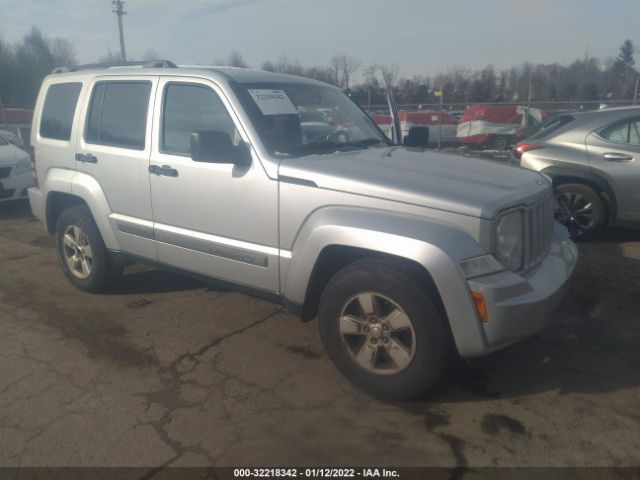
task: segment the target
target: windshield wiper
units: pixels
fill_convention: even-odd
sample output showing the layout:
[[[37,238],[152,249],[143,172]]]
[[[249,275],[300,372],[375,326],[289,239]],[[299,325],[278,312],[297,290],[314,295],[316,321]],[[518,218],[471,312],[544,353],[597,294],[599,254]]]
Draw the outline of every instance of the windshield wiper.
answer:
[[[344,142],[334,142],[330,141],[316,142],[297,146],[290,149],[286,152],[277,152],[275,153],[287,155],[322,153],[330,153],[346,147],[349,148],[362,148],[366,149],[370,146],[377,144],[385,143],[384,141],[374,138],[369,138],[361,140]]]

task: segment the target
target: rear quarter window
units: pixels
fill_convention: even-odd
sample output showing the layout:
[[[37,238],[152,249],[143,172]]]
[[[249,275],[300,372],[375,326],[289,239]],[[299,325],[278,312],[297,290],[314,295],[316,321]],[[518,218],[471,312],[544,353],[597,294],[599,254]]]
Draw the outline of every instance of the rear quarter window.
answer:
[[[41,137],[66,141],[70,140],[71,132],[75,110],[82,85],[81,83],[63,83],[52,85],[48,88],[41,116],[39,131]]]
[[[529,138],[529,140],[539,140],[548,137],[552,134],[573,121],[576,117],[569,115],[562,115],[551,119],[546,122],[542,125],[540,130]]]

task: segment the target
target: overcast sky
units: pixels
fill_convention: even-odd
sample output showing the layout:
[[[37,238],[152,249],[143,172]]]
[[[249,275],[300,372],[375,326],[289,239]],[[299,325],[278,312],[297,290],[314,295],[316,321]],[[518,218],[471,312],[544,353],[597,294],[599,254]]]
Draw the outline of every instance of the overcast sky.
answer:
[[[127,52],[130,59],[150,50],[177,63],[211,63],[217,58],[225,58],[234,49],[242,53],[247,62],[258,67],[266,60],[275,60],[283,54],[305,66],[326,64],[335,53],[346,53],[359,59],[366,65],[374,62],[398,66],[401,75],[434,74],[455,66],[475,68],[491,63],[499,69],[527,61],[567,63],[584,55],[587,47],[590,55],[602,58],[613,57],[624,39],[630,38],[640,45],[640,0],[455,0],[187,0],[126,0],[124,21]],[[18,39],[35,24],[47,35],[65,37],[74,44],[80,62],[94,62],[109,50],[119,51],[116,16],[111,11],[111,0],[0,0],[0,33],[6,42]]]

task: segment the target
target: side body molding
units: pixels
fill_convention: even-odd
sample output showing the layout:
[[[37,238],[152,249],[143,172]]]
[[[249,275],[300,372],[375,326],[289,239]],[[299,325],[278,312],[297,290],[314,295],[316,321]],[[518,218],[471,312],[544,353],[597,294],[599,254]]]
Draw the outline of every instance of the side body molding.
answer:
[[[424,267],[432,277],[444,304],[458,351],[468,356],[484,351],[485,339],[471,299],[468,285],[458,266],[461,260],[486,253],[471,236],[449,224],[415,216],[401,215],[386,211],[344,207],[326,207],[315,212],[309,216],[294,241],[290,260],[281,258],[283,295],[287,300],[300,305],[304,303],[308,284],[316,261],[324,248],[331,246],[355,247],[397,256],[416,262]]]

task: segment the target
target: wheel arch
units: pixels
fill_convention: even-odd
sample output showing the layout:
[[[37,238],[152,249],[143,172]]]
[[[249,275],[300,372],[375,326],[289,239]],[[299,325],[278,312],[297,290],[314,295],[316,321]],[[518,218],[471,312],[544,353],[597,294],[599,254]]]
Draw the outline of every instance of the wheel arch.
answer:
[[[106,247],[110,250],[118,251],[120,247],[109,221],[111,211],[104,192],[95,178],[81,172],[72,172],[72,177],[66,178],[66,182],[50,182],[51,188],[46,192],[45,209],[45,221],[47,230],[52,234],[55,230],[55,226],[60,214],[64,209],[83,204],[88,207],[101,235]]]
[[[554,187],[569,183],[580,183],[592,188],[603,197],[607,211],[607,225],[615,224],[617,217],[617,201],[615,193],[613,189],[607,181],[607,180],[592,172],[578,170],[556,166],[550,166],[540,171],[547,175],[552,179]]]
[[[383,259],[405,267],[426,290],[430,290],[435,301],[441,306],[459,353],[469,356],[484,351],[484,338],[471,298],[468,285],[461,273],[459,263],[462,259],[485,254],[484,250],[467,234],[451,225],[430,220],[425,218],[396,215],[389,212],[371,211],[346,207],[329,207],[310,216],[296,239],[288,265],[283,269],[282,294],[286,306],[293,313],[307,320],[315,317],[321,293],[333,275],[350,263],[364,258]]]

